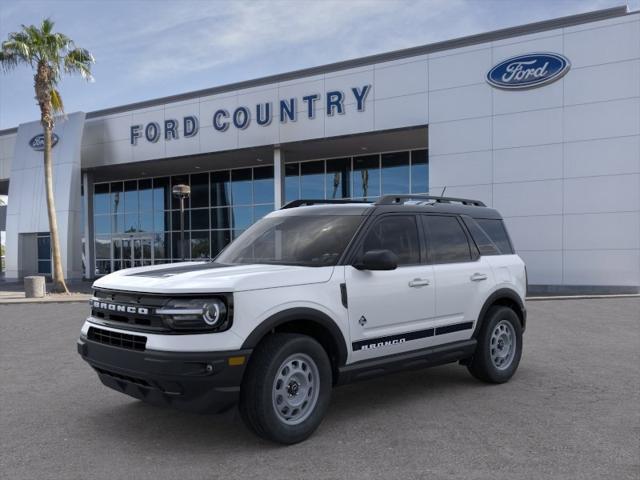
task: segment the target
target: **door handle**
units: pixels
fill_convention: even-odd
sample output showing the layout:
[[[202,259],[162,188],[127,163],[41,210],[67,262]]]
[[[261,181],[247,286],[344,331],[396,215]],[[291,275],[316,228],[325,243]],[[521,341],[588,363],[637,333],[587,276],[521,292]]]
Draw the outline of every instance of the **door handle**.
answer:
[[[479,273],[474,273],[470,278],[471,281],[482,281],[487,279],[489,277],[485,274]]]
[[[430,285],[430,280],[426,279],[423,279],[417,278],[408,282],[409,287],[417,287],[426,286]]]

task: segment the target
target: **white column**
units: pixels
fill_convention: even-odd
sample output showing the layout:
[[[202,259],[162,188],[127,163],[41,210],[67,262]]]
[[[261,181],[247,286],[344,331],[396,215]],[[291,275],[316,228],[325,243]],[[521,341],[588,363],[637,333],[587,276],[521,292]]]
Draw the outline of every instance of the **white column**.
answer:
[[[93,180],[88,172],[83,172],[82,177],[84,195],[83,200],[84,248],[83,252],[84,258],[84,268],[83,275],[85,279],[92,279],[95,275],[94,243],[93,232]]]
[[[284,205],[285,201],[285,162],[284,153],[278,145],[274,149],[274,207],[276,210],[280,208]]]

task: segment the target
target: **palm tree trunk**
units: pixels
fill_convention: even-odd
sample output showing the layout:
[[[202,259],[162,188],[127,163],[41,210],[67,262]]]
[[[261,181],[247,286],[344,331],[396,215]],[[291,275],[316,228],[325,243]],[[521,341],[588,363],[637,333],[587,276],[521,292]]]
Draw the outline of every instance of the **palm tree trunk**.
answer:
[[[57,220],[53,190],[53,178],[51,152],[51,146],[52,128],[47,123],[44,127],[44,138],[45,142],[44,157],[45,187],[46,191],[47,207],[52,253],[53,292],[69,293],[63,274]]]

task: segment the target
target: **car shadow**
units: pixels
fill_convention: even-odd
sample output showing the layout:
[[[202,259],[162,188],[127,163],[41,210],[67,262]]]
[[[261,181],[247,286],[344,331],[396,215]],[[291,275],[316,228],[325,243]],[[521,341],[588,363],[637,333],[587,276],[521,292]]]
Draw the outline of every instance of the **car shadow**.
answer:
[[[126,398],[114,408],[113,403],[96,406],[91,416],[84,420],[91,423],[91,429],[107,436],[113,436],[115,441],[126,441],[142,448],[167,449],[173,453],[211,453],[211,446],[231,451],[237,448],[281,448],[254,435],[243,425],[238,409],[234,408],[221,414],[194,414],[148,404],[137,400]],[[430,397],[437,395],[455,396],[458,392],[472,388],[481,388],[482,384],[470,376],[465,368],[454,364],[435,368],[402,372],[338,387],[333,390],[331,405],[324,422],[328,429],[338,428],[346,422],[373,415],[382,407],[400,412],[412,401],[428,402]]]

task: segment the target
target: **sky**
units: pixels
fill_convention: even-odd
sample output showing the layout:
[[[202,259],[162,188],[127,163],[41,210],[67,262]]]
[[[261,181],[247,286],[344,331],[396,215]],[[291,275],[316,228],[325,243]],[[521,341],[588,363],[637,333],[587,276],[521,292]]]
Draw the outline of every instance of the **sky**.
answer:
[[[640,0],[466,0],[296,0],[233,0],[72,0],[60,1],[0,0],[0,40],[4,42],[10,32],[19,30],[21,24],[37,24],[46,16],[55,21],[57,30],[72,38],[77,45],[91,51],[97,61],[92,70],[96,81],[89,83],[74,77],[65,77],[59,87],[67,114],[79,110],[86,112],[260,77],[449,39],[542,20],[626,4],[632,9],[640,8]],[[0,71],[0,130],[39,118],[33,90],[33,75],[29,68],[21,67],[9,72]]]

